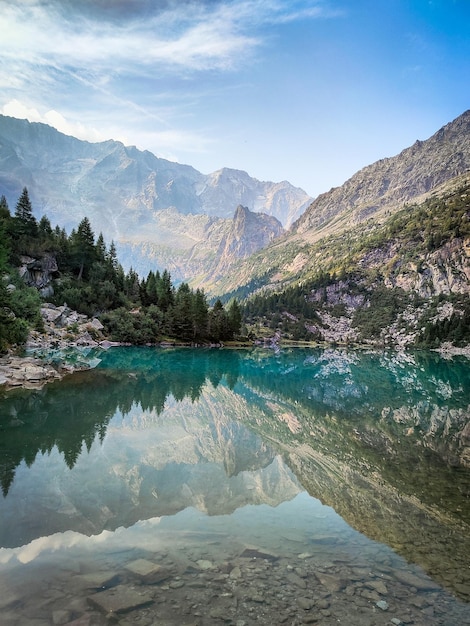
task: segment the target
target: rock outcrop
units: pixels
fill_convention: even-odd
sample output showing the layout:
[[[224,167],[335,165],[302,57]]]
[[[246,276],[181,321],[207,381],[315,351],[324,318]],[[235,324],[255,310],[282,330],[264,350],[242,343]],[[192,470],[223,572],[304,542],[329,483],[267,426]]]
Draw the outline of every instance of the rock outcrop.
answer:
[[[47,303],[40,308],[44,324],[44,332],[31,331],[25,348],[27,356],[20,356],[8,354],[0,358],[0,386],[5,388],[18,387],[36,388],[73,372],[93,368],[97,363],[96,358],[89,354],[90,350],[97,347],[111,345],[102,334],[103,327],[100,321],[95,318],[91,319],[70,309],[67,305],[57,306]]]
[[[44,298],[50,297],[54,292],[52,284],[52,280],[58,276],[59,272],[55,256],[51,254],[46,254],[40,258],[34,258],[26,256],[22,256],[20,260],[21,264],[19,271],[20,275],[28,286],[35,287]]]

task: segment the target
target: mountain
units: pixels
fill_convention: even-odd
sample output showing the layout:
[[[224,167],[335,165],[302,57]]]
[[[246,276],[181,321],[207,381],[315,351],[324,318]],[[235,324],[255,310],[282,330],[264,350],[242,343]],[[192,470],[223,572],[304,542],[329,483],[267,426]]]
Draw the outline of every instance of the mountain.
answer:
[[[208,281],[212,279],[216,281],[227,274],[234,263],[239,260],[247,257],[265,247],[273,240],[280,236],[284,231],[281,224],[276,218],[260,213],[253,213],[246,207],[239,205],[236,210],[233,220],[227,233],[222,239],[217,250],[213,265],[208,274],[204,278],[203,286],[208,287]]]
[[[383,216],[387,211],[394,211],[402,207],[404,203],[415,201],[447,181],[470,170],[470,109],[453,121],[446,125],[426,141],[416,141],[413,145],[394,157],[380,160],[375,163],[360,170],[341,186],[321,195],[315,199],[305,212],[293,226],[293,232],[301,234],[310,239],[317,239],[320,234],[329,234],[343,230],[373,217]]]
[[[339,187],[318,197],[286,234],[253,255],[232,265],[230,272],[211,287],[212,295],[252,296],[246,309],[249,323],[260,329],[260,321],[265,324],[267,337],[274,332],[296,339],[316,339],[343,343],[366,342],[383,345],[434,347],[449,341],[461,346],[470,342],[470,110],[426,140],[416,143],[393,158],[382,160],[363,169]]]
[[[280,287],[333,265],[334,260],[328,250],[330,237],[347,238],[355,227],[354,238],[366,233],[382,224],[398,211],[405,210],[411,203],[420,204],[430,197],[450,193],[464,183],[466,175],[470,170],[470,109],[434,134],[429,140],[417,142],[394,157],[381,160],[361,170],[338,188],[334,188],[315,199],[284,237],[276,240],[264,250],[241,264],[216,287],[219,294],[242,289],[251,290],[250,284],[276,286]],[[320,247],[314,251],[311,246],[318,243]]]
[[[273,216],[288,228],[297,219],[312,200],[303,190],[294,187],[285,181],[280,183],[262,182],[250,177],[246,172],[225,168],[206,176],[192,167],[161,159],[149,152],[111,140],[98,143],[91,143],[67,136],[46,125],[0,115],[0,193],[5,195],[10,206],[14,207],[23,188],[27,186],[36,214],[47,214],[51,222],[69,230],[77,226],[83,217],[88,217],[95,232],[102,232],[106,240],[151,241],[157,238],[161,244],[165,244],[162,234],[155,233],[162,223],[162,212],[171,209],[175,220],[181,220],[188,228],[183,232],[189,242],[192,236],[193,220],[177,216],[196,216],[196,223],[204,215],[214,218],[231,218],[236,208],[240,204],[255,212],[260,212]]]
[[[275,218],[262,213],[256,213],[239,205],[232,218],[222,218],[206,215],[181,214],[174,207],[154,212],[154,229],[145,234],[121,236],[117,246],[120,261],[127,267],[131,266],[141,275],[146,275],[149,265],[155,270],[168,269],[175,280],[186,280],[190,277],[193,284],[204,288],[226,274],[235,262],[248,256],[268,245],[272,240],[284,233],[281,223]]]

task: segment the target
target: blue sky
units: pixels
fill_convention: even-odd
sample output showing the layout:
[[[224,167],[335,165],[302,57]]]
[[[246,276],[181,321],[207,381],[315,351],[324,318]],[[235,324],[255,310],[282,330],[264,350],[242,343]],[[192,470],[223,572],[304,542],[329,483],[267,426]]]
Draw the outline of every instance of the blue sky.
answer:
[[[314,196],[340,184],[365,165],[396,154],[419,139],[425,139],[470,107],[470,0],[210,0],[195,2],[183,0],[11,0],[0,3],[0,113],[47,123],[68,134],[92,141],[116,139],[208,173],[224,167],[242,169],[260,180],[288,180]]]

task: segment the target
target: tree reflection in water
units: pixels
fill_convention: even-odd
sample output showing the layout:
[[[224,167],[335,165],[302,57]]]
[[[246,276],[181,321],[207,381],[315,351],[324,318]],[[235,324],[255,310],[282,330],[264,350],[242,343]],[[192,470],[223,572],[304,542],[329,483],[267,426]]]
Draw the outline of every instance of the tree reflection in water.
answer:
[[[462,585],[468,584],[468,556],[470,552],[470,425],[470,390],[467,360],[447,361],[432,353],[405,354],[335,350],[284,350],[276,354],[267,350],[233,350],[121,348],[99,353],[100,366],[35,391],[15,390],[3,395],[0,406],[0,468],[3,493],[6,498],[20,462],[31,466],[38,454],[50,453],[55,446],[71,469],[86,446],[88,452],[94,442],[102,442],[112,417],[129,415],[137,406],[141,413],[160,415],[168,402],[193,402],[195,409],[201,396],[209,413],[197,419],[206,419],[213,435],[221,426],[212,422],[210,401],[221,402],[214,392],[223,387],[225,405],[217,407],[257,436],[256,442],[268,442],[273,452],[259,456],[260,466],[275,454],[280,454],[307,492],[335,509],[352,527],[390,546],[431,573],[444,584],[459,573]],[[256,458],[240,429],[232,428],[219,437],[227,475],[239,473]]]

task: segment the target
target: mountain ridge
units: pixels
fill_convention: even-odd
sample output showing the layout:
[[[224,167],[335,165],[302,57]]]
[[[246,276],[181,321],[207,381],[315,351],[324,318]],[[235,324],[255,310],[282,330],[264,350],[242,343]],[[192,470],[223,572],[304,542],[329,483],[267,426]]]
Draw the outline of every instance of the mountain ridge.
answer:
[[[419,140],[393,157],[381,159],[361,169],[340,186],[318,196],[293,225],[291,230],[302,235],[313,229],[318,233],[329,224],[330,232],[344,230],[344,218],[347,214],[348,224],[357,224],[384,210],[396,208],[402,204],[429,192],[437,186],[450,179],[470,170],[470,109],[441,128],[429,138],[423,141]]]
[[[175,206],[181,213],[205,214],[221,217],[231,217],[237,205],[241,204],[255,211],[274,215],[282,223],[290,225],[310,203],[311,199],[306,192],[285,181],[278,183],[257,180],[240,170],[224,168],[206,176],[191,166],[169,161],[156,156],[148,150],[143,151],[113,140],[95,143],[80,140],[64,134],[45,124],[0,115],[0,184],[9,202],[14,203],[19,196],[23,187],[27,186],[36,209],[64,227],[69,228],[76,226],[83,217],[87,216],[96,230],[101,230],[106,237],[117,239],[121,233],[135,232],[151,225],[153,211]]]
[[[421,203],[436,193],[445,194],[450,186],[459,187],[461,177],[465,178],[470,169],[470,109],[432,135],[428,140],[417,142],[394,157],[380,160],[360,170],[342,185],[318,196],[288,232],[251,258],[233,268],[232,276],[224,278],[216,288],[216,294],[233,292],[255,281],[258,286],[266,285],[282,287],[283,283],[295,282],[320,267],[329,257],[326,245],[322,252],[312,252],[311,246],[328,241],[330,237],[340,237],[354,228],[361,227],[366,233],[371,225],[380,225],[393,214],[405,208],[410,203]],[[383,171],[388,171],[388,179],[383,177]],[[315,255],[321,255],[317,263]]]

